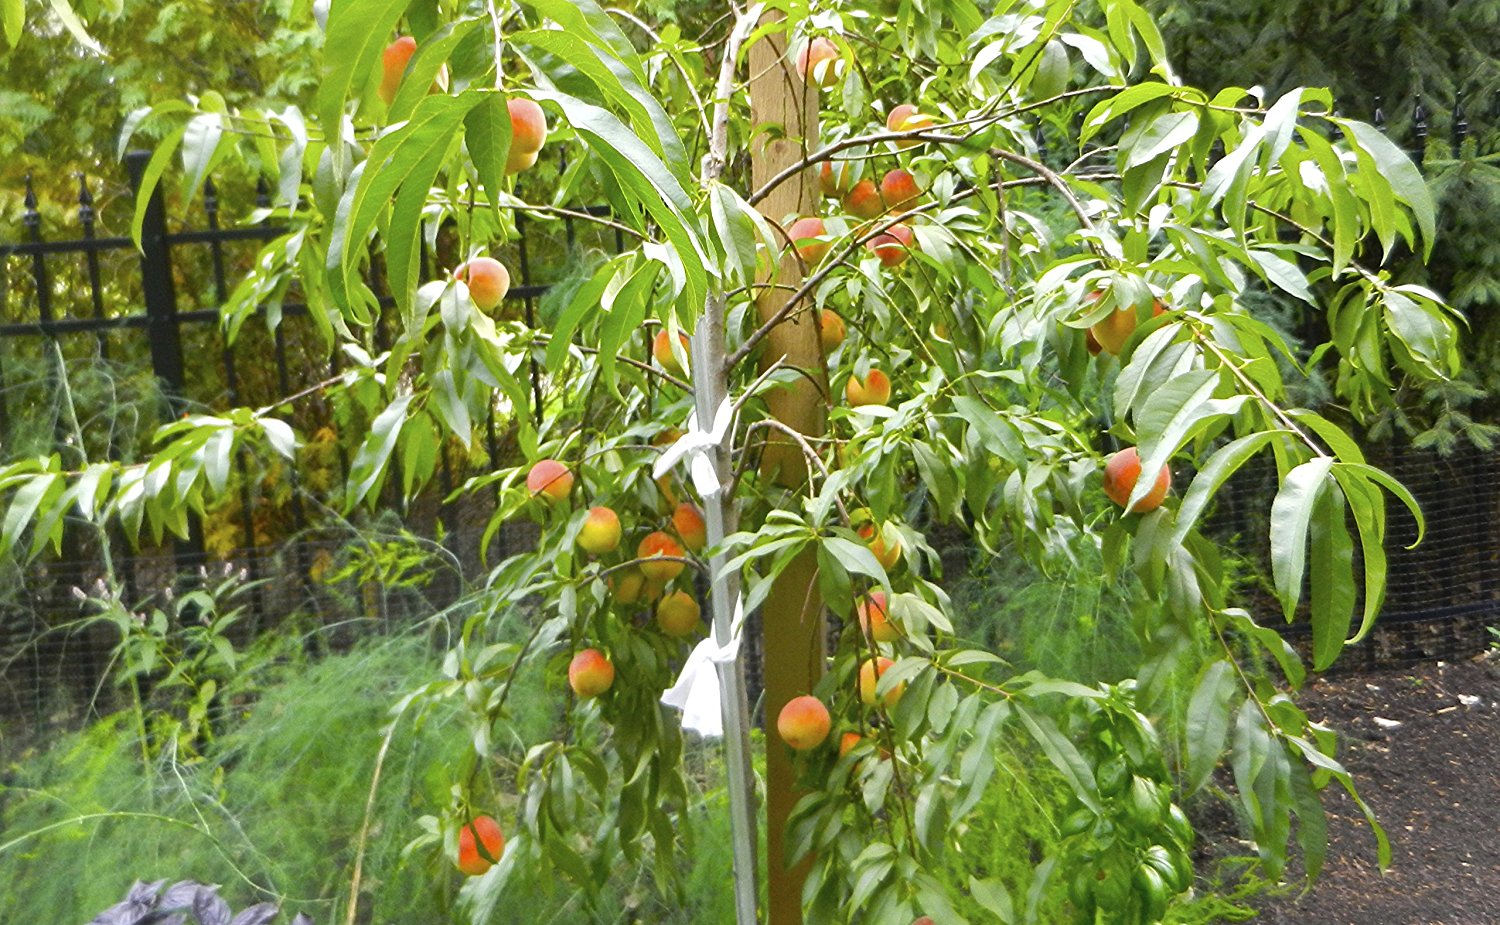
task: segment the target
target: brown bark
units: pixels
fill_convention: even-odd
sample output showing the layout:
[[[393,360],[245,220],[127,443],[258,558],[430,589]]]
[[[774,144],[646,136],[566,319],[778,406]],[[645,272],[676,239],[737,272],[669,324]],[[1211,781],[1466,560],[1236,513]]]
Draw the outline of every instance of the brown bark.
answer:
[[[823,671],[825,634],[821,599],[817,591],[816,556],[810,552],[793,561],[777,579],[762,608],[765,718],[770,728],[788,700],[810,692]],[[804,86],[787,54],[783,35],[767,35],[749,49],[751,113],[755,143],[751,154],[754,189],[817,148],[818,90]],[[768,408],[777,420],[807,436],[820,436],[826,429],[827,377],[816,321],[812,311],[796,312],[768,333],[760,359],[762,369],[780,360],[784,366],[806,371],[792,383],[767,395]],[[795,786],[790,750],[771,731],[767,737],[767,786],[768,908],[770,925],[801,925],[801,889],[810,865],[808,860],[788,870],[784,854],[786,818],[802,794]],[[818,203],[817,179],[811,169],[769,194],[757,207],[769,219],[780,224],[791,216],[815,214]],[[809,467],[796,443],[775,435],[762,456],[761,474],[791,488],[804,485]],[[789,290],[765,289],[755,305],[763,324],[785,304]],[[801,266],[789,248],[771,281],[794,287],[803,280]]]

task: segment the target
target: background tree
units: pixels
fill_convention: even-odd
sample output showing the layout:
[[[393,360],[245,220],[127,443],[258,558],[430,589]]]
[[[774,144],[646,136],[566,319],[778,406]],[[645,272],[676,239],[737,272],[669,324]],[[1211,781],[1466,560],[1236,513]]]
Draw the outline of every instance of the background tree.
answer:
[[[1399,393],[1406,397],[1372,424],[1372,437],[1398,433],[1418,444],[1450,449],[1460,437],[1487,448],[1494,443],[1495,395],[1500,394],[1492,307],[1500,290],[1500,251],[1486,230],[1500,193],[1500,178],[1482,152],[1494,151],[1500,125],[1496,121],[1500,65],[1494,50],[1500,42],[1500,9],[1491,4],[1446,4],[1406,0],[1386,4],[1297,2],[1242,4],[1161,2],[1156,4],[1175,63],[1189,82],[1206,87],[1261,84],[1272,97],[1298,86],[1327,86],[1341,111],[1370,121],[1379,112],[1392,138],[1420,157],[1436,203],[1440,236],[1429,261],[1399,257],[1393,265],[1398,276],[1443,291],[1464,316],[1474,336],[1465,338],[1465,373],[1451,383],[1411,383]]]

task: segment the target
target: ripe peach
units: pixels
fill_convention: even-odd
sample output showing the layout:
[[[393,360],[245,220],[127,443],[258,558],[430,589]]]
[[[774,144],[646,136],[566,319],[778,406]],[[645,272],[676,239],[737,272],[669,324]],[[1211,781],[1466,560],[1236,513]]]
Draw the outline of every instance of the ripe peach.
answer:
[[[595,648],[587,648],[577,653],[571,661],[568,670],[568,681],[574,692],[578,697],[586,699],[596,697],[609,689],[613,683],[615,672],[613,665],[605,655]]]
[[[819,315],[820,336],[825,353],[830,354],[842,344],[846,335],[846,327],[841,317],[830,309],[821,309]]]
[[[457,868],[467,876],[477,876],[484,874],[503,854],[505,839],[497,822],[489,816],[480,814],[462,827],[459,833]]]
[[[936,124],[936,120],[933,116],[919,112],[913,104],[900,104],[892,109],[887,120],[887,130],[894,132],[903,132],[929,128]],[[922,144],[919,139],[911,138],[894,142],[899,149],[907,149]]]
[[[873,219],[882,214],[885,208],[879,192],[873,180],[867,178],[859,181],[843,196],[843,206],[846,211],[862,219]]]
[[[658,364],[665,370],[673,375],[680,376],[685,375],[685,370],[682,364],[673,352],[668,330],[664,328],[658,331],[653,340],[652,353]],[[686,335],[679,333],[679,340],[684,355],[690,354],[690,342]]]
[[[490,257],[477,257],[460,266],[454,273],[455,279],[466,284],[472,301],[481,311],[490,312],[501,302],[509,290],[511,282],[510,275],[504,265]]]
[[[876,696],[879,679],[894,664],[892,660],[883,656],[878,656],[872,659],[867,659],[861,664],[858,675],[858,684],[861,701],[868,706],[873,706],[876,701]],[[903,682],[890,690],[881,700],[886,709],[893,708],[904,693],[905,683]]]
[[[416,49],[416,40],[410,36],[401,36],[385,48],[382,57],[382,78],[379,90],[379,95],[387,106],[392,103],[402,80],[410,60]]]
[[[821,190],[824,196],[832,198],[839,198],[845,195],[852,187],[854,170],[848,161],[824,161],[820,168],[819,177]]]
[[[547,136],[547,125],[543,111],[537,103],[531,100],[517,97],[506,101],[511,121],[512,134],[506,169],[506,174],[514,174],[529,168],[534,164]]]
[[[652,579],[646,579],[641,589],[641,599],[647,603],[659,601],[662,596],[666,586],[666,582]]]
[[[1110,315],[1091,326],[1088,330],[1101,350],[1112,355],[1118,355],[1138,325],[1138,318],[1136,310],[1133,304],[1118,308]],[[1153,303],[1153,317],[1162,314],[1167,308],[1158,300]],[[1103,296],[1097,290],[1089,294],[1090,301],[1096,301]]]
[[[1141,473],[1141,460],[1136,447],[1128,447],[1112,455],[1105,465],[1103,481],[1104,490],[1111,500],[1122,507],[1126,505],[1135,488]],[[1136,513],[1144,513],[1154,510],[1161,505],[1170,487],[1170,469],[1164,465],[1161,469],[1151,490],[1129,510]]]
[[[893,568],[900,559],[902,549],[898,540],[894,540],[887,545],[884,530],[873,523],[866,523],[858,528],[857,533],[867,543],[875,557],[886,570]]]
[[[841,737],[839,747],[839,757],[843,757],[863,740],[863,736],[855,732],[844,732]]]
[[[682,547],[667,533],[660,531],[654,531],[641,540],[637,550],[637,558],[646,559],[637,566],[646,578],[666,582],[675,578],[684,570],[684,563],[677,561],[656,561],[657,556],[680,557],[684,555]]]
[[[898,223],[867,241],[865,246],[879,258],[882,265],[886,267],[896,267],[905,261],[914,247],[914,233],[909,226]]]
[[[893,169],[885,174],[881,181],[880,192],[885,204],[892,213],[899,213],[907,211],[921,194],[921,190],[912,174],[902,169]]]
[[[831,246],[830,242],[823,239],[827,232],[823,220],[816,217],[799,218],[788,227],[787,236],[808,268],[816,266],[826,255]]]
[[[619,573],[610,575],[608,579],[608,586],[615,600],[619,603],[625,605],[633,604],[642,598],[646,580],[644,575],[636,568],[628,568]]]
[[[872,592],[863,600],[857,603],[857,615],[862,632],[877,642],[893,642],[902,636],[900,629],[889,619],[886,594],[882,591],[878,590]]]
[[[777,730],[782,740],[795,750],[806,751],[817,747],[825,741],[831,729],[831,717],[825,705],[814,696],[804,695],[792,699],[781,710],[777,719]]]
[[[543,459],[534,464],[528,472],[526,483],[528,489],[534,497],[540,495],[549,500],[559,502],[565,500],[569,495],[575,479],[565,464],[553,459]]]
[[[587,552],[595,556],[607,554],[618,547],[621,536],[621,526],[617,514],[609,507],[597,506],[590,509],[577,536],[577,544]]]
[[[656,613],[658,625],[663,632],[672,637],[685,637],[695,632],[700,625],[700,607],[696,600],[683,591],[675,591],[663,597],[658,604]]]
[[[854,407],[872,404],[883,405],[888,403],[891,395],[891,384],[887,375],[879,369],[871,368],[862,383],[856,374],[851,376],[846,385],[846,397],[850,405]]]
[[[1086,348],[1091,355],[1096,356],[1102,352],[1102,346],[1094,334],[1092,328],[1085,330],[1085,338]]]
[[[840,70],[839,51],[836,45],[826,37],[817,37],[804,44],[798,55],[797,68],[799,76],[806,82],[820,87],[829,85],[837,79]]]
[[[701,511],[696,505],[685,502],[677,505],[672,517],[673,527],[688,549],[695,552],[703,550],[707,542],[706,525]]]

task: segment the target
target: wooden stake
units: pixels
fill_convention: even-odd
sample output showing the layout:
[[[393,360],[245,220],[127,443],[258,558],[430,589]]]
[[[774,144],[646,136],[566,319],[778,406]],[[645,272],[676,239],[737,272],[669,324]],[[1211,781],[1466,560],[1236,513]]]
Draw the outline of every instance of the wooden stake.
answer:
[[[763,630],[764,706],[767,735],[767,781],[768,907],[770,925],[800,925],[802,887],[810,862],[788,869],[784,853],[786,819],[802,794],[795,788],[789,749],[774,734],[774,722],[783,706],[794,697],[809,693],[822,673],[825,659],[825,634],[821,599],[817,589],[816,554],[810,551],[792,562],[775,582],[761,609]],[[753,187],[757,188],[817,148],[819,102],[816,89],[807,87],[797,75],[783,34],[767,34],[749,48],[752,137],[756,138],[752,152]],[[759,360],[763,369],[777,361],[807,374],[766,397],[775,419],[805,435],[819,436],[825,433],[828,389],[824,359],[814,313],[796,312],[770,332]],[[810,170],[778,187],[759,203],[758,209],[772,221],[782,222],[790,216],[816,214],[818,190],[814,171]],[[805,484],[809,469],[798,445],[783,436],[774,438],[762,457],[762,475],[792,488]],[[755,304],[763,323],[783,307],[789,291],[768,287]],[[802,267],[790,250],[781,259],[774,282],[796,287],[802,280]]]

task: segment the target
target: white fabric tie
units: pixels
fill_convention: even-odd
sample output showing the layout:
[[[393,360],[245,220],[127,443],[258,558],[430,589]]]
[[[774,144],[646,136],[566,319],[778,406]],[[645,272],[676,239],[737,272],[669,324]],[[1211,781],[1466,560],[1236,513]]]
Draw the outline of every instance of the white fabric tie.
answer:
[[[718,738],[723,736],[723,702],[718,666],[733,663],[739,654],[743,613],[741,601],[736,599],[734,618],[728,643],[720,647],[711,635],[698,643],[690,653],[674,685],[660,696],[661,702],[682,712],[682,728],[707,738]]]

